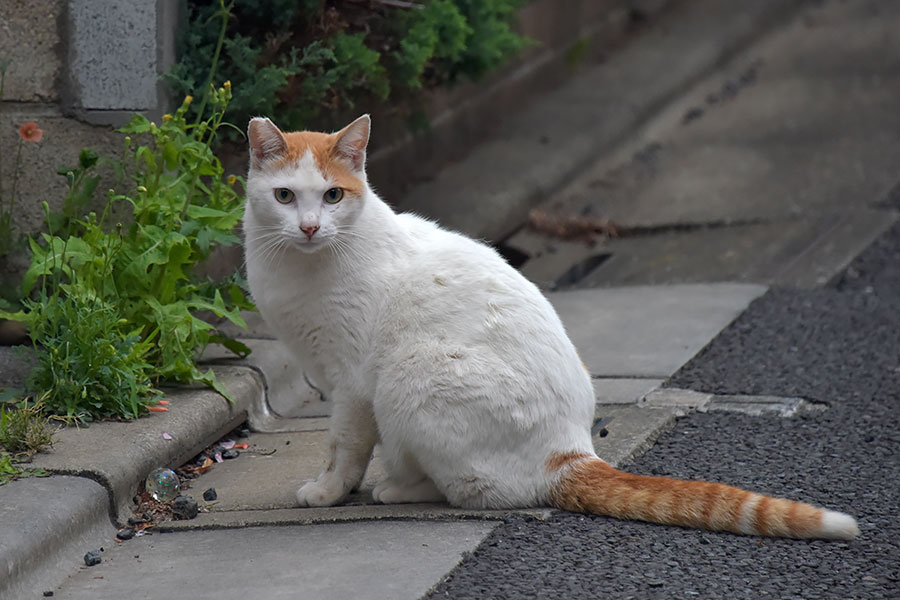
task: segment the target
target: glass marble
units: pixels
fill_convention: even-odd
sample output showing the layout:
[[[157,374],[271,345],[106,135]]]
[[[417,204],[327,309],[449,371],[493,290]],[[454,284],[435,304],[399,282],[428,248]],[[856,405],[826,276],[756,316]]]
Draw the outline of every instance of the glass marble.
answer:
[[[181,486],[177,475],[170,469],[160,468],[149,473],[146,479],[145,486],[146,491],[156,500],[162,502],[166,502],[174,500],[179,494]]]

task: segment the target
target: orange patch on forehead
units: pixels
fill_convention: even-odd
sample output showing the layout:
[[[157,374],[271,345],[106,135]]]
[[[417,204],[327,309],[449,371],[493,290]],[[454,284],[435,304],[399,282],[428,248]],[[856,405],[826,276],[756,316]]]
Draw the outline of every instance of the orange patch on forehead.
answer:
[[[285,154],[271,164],[276,169],[282,169],[296,167],[308,151],[311,155],[317,168],[324,177],[350,194],[357,196],[362,196],[364,191],[364,183],[352,170],[346,160],[336,155],[335,146],[339,137],[335,134],[303,131],[283,134],[288,145]]]

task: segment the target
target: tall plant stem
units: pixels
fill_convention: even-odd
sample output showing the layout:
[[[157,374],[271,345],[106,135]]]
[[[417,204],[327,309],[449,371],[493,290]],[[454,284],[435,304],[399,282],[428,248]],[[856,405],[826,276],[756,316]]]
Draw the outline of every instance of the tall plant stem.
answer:
[[[209,96],[212,84],[217,68],[221,50],[223,46],[229,18],[234,4],[233,0],[226,8],[224,0],[220,0],[222,21],[216,47],[210,68],[202,100],[198,110],[195,126],[201,122]]]
[[[16,199],[18,183],[18,175],[20,164],[23,141],[19,138],[17,145],[13,169],[13,180],[7,213],[11,215]]]

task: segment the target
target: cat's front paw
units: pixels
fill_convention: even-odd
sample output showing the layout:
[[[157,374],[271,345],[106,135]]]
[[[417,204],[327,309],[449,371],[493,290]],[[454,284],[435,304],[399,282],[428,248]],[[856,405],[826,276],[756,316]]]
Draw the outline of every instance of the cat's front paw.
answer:
[[[335,505],[341,501],[346,494],[344,487],[340,481],[336,481],[334,478],[320,477],[319,479],[307,482],[298,489],[296,495],[300,507],[322,507]]]

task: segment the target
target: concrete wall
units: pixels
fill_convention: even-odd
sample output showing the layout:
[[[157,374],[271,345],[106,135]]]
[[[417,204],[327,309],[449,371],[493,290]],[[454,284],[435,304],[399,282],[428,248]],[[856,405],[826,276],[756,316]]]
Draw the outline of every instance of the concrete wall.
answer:
[[[13,223],[20,232],[30,233],[39,229],[43,219],[41,204],[45,199],[53,207],[61,206],[66,187],[64,178],[55,174],[59,165],[75,165],[80,148],[88,146],[103,154],[120,154],[122,139],[111,127],[124,124],[136,110],[158,117],[169,107],[157,76],[167,70],[174,56],[174,29],[178,0],[1,0],[0,5],[0,61],[9,60],[0,110],[0,196],[6,208],[10,204],[18,154],[18,176]],[[38,143],[19,143],[19,124],[35,120],[45,133]]]

